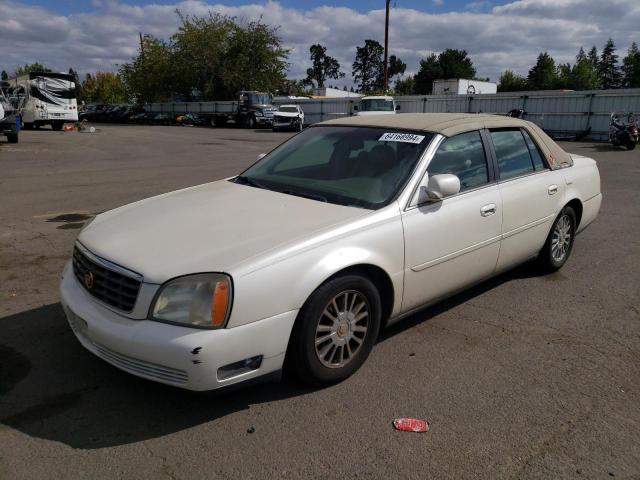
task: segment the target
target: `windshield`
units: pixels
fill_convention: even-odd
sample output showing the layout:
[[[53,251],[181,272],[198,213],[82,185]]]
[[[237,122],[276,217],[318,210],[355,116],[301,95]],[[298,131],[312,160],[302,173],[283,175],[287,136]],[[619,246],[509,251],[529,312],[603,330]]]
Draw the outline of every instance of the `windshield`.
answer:
[[[267,105],[271,103],[271,98],[269,94],[261,94],[251,93],[253,94],[248,94],[248,96],[250,104],[257,105]]]
[[[294,106],[283,106],[279,108],[279,111],[284,112],[288,112],[297,113],[297,108]]]
[[[310,128],[297,135],[277,148],[236,178],[235,182],[332,203],[374,209],[380,208],[392,201],[405,183],[432,137],[430,133],[422,132],[418,133],[381,128],[335,126],[321,126]]]
[[[361,101],[361,111],[393,111],[394,109],[393,105],[393,101],[389,100],[381,99],[369,99]]]

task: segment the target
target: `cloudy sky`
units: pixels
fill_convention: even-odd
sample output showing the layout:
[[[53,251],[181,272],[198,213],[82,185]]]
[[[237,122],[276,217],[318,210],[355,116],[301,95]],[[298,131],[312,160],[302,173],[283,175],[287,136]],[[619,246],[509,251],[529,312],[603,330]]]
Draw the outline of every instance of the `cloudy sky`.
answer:
[[[139,31],[167,39],[177,28],[176,8],[186,14],[203,15],[213,11],[249,20],[261,17],[265,23],[281,26],[280,32],[286,46],[291,49],[289,78],[302,78],[308,65],[308,46],[313,43],[326,44],[329,53],[341,62],[348,79],[336,83],[350,83],[350,72],[356,46],[371,38],[384,41],[384,0],[223,0],[219,2],[200,0],[0,0],[0,68],[12,72],[18,65],[38,61],[55,70],[66,71],[70,66],[82,73],[115,69],[136,54]],[[572,62],[579,47],[595,45],[600,49],[609,36],[613,37],[622,57],[632,41],[640,42],[640,0],[520,0],[514,1],[466,0],[392,0],[390,31],[390,53],[398,55],[408,64],[408,74],[416,71],[420,57],[449,48],[466,49],[469,53],[480,75],[496,80],[507,67],[525,75],[540,51],[548,51],[557,61]]]

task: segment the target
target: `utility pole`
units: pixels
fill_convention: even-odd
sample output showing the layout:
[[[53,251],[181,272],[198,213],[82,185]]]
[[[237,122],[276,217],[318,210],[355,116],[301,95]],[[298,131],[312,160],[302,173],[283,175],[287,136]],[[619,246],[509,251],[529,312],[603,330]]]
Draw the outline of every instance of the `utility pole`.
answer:
[[[385,30],[384,51],[384,81],[383,88],[386,95],[388,88],[388,40],[389,18],[390,4],[390,0],[386,0]]]
[[[139,36],[140,44],[141,55],[144,56],[144,48],[143,37],[141,32],[139,32]]]

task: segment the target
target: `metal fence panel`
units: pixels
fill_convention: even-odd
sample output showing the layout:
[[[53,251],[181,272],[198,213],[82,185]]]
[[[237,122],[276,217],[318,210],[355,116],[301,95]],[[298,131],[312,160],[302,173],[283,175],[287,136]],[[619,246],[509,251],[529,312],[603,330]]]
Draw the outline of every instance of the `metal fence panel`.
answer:
[[[537,124],[546,131],[566,133],[576,133],[591,129],[591,138],[600,139],[606,138],[608,130],[610,113],[616,111],[629,111],[640,113],[640,89],[621,89],[572,92],[550,91],[508,92],[495,94],[475,95],[419,95],[394,97],[400,108],[399,113],[431,113],[442,112],[465,113],[484,113],[505,114],[513,109],[522,109],[525,113],[524,118]],[[354,105],[359,104],[360,99],[351,98],[296,99],[278,99],[275,104],[299,104],[305,112],[305,124],[312,124],[336,118],[347,117],[354,114]],[[145,105],[146,111],[162,113],[230,113],[236,110],[237,102],[218,102],[156,103]]]

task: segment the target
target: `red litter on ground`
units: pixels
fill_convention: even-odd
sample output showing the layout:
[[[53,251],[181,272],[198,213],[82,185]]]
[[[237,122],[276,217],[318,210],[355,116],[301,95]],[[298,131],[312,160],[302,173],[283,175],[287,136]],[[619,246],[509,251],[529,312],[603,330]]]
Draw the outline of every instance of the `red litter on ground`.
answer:
[[[427,421],[418,419],[408,418],[401,418],[393,420],[393,425],[397,430],[410,432],[423,433],[429,431],[429,425]]]

